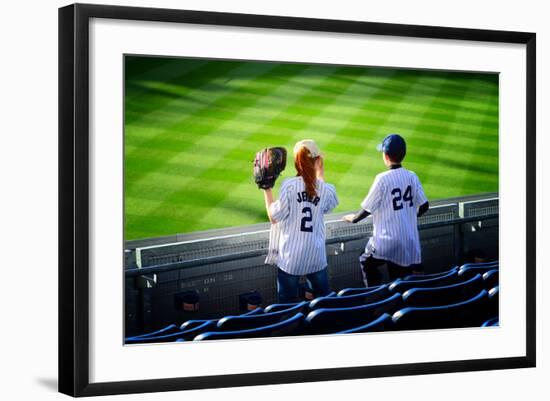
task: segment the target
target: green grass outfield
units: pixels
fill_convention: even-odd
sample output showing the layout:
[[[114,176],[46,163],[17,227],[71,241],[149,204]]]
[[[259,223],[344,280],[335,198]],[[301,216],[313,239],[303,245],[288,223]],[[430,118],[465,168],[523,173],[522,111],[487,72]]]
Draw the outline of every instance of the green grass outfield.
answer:
[[[290,159],[282,178],[295,175],[291,150],[296,140],[314,138],[325,155],[326,180],[336,186],[340,201],[338,212],[357,210],[376,174],[384,170],[380,154],[374,147],[389,133],[400,133],[408,143],[408,153],[403,165],[417,173],[430,200],[498,190],[498,75],[491,74],[452,73],[356,67],[157,58],[126,57],[125,132],[125,235],[127,240],[256,223],[267,221],[262,194],[252,180],[252,162],[255,152],[267,146],[281,145],[288,148]]]

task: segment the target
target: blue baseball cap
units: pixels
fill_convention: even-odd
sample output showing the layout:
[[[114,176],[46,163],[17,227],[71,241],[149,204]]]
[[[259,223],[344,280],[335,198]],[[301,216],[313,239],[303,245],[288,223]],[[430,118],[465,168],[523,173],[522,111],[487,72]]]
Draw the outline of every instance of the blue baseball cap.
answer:
[[[386,153],[390,158],[399,160],[403,159],[406,153],[406,144],[404,139],[400,135],[396,134],[391,134],[386,136],[381,144],[377,145],[377,150]]]

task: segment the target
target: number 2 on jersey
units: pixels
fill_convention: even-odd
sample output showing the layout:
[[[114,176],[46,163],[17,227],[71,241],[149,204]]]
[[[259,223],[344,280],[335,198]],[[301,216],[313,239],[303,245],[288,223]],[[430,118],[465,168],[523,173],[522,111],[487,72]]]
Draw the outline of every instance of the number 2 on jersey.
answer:
[[[301,210],[304,215],[301,220],[301,228],[300,226],[301,231],[306,232],[313,232],[313,226],[311,225],[308,226],[307,223],[312,221],[313,220],[312,211],[310,207],[305,207]]]
[[[403,208],[403,202],[409,202],[409,207],[413,207],[413,203],[412,190],[410,185],[408,185],[403,195],[400,188],[395,188],[391,191],[392,197],[393,195],[392,202],[394,210],[399,210]]]

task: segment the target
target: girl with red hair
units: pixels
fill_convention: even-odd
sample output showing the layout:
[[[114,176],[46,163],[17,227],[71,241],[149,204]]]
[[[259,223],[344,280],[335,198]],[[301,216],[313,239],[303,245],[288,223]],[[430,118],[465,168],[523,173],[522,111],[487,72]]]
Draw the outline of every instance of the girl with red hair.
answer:
[[[294,163],[298,176],[283,180],[278,200],[274,201],[271,188],[264,190],[266,210],[273,229],[270,241],[271,250],[265,263],[272,263],[278,267],[277,290],[280,303],[299,302],[299,278],[304,275],[316,298],[329,293],[325,239],[324,215],[334,209],[339,204],[334,185],[325,183],[323,158],[317,144],[312,140],[301,140],[294,146]]]

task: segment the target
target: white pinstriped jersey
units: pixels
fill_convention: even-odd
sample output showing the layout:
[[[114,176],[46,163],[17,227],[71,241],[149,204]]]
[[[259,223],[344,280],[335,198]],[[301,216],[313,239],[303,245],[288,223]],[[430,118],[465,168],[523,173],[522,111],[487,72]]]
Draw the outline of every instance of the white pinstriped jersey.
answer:
[[[377,175],[366,197],[361,204],[361,207],[373,215],[373,235],[366,244],[365,255],[385,260],[404,266],[421,263],[421,252],[417,221],[418,208],[427,201],[421,184],[416,174],[400,166]]]
[[[277,249],[276,253],[275,264],[286,273],[294,275],[303,275],[313,273],[321,270],[327,266],[327,260],[325,244],[325,226],[323,216],[338,205],[338,200],[334,186],[322,181],[317,181],[317,196],[310,199],[305,191],[305,183],[301,177],[295,177],[284,180],[282,184],[279,199],[271,205],[270,212],[273,219],[277,222],[278,234],[277,244],[274,244]]]

